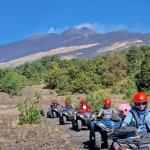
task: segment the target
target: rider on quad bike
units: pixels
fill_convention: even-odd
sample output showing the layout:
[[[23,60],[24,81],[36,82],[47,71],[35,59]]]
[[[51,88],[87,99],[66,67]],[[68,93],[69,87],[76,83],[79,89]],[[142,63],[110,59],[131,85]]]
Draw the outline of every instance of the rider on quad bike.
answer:
[[[111,107],[111,103],[112,103],[111,99],[107,98],[106,99],[105,98],[103,102],[104,106],[104,107],[101,108],[98,115],[99,119],[101,117],[103,119],[110,119],[114,113],[116,116],[117,113],[115,109]]]
[[[52,100],[50,106],[50,108],[48,108],[47,117],[50,118],[54,118],[59,116],[59,112],[61,107],[60,106],[57,102],[57,100]]]
[[[60,105],[58,104],[57,100],[52,100],[50,106],[51,110],[53,108],[55,108]]]
[[[123,148],[126,149],[139,149],[143,150],[148,149],[150,148],[150,109],[149,111],[147,107],[148,103],[148,99],[147,95],[143,92],[139,92],[134,95],[133,100],[134,105],[129,112],[128,112],[123,121],[120,128],[116,129],[115,133],[114,131],[116,138],[117,136],[117,140],[114,140],[113,145],[112,145],[115,150],[119,150]]]
[[[67,110],[69,110],[73,109],[72,105],[70,104],[70,100],[67,99],[65,102],[65,107],[63,107]]]
[[[139,92],[135,94],[133,98],[134,105],[129,112],[125,118],[122,124],[122,126],[126,126],[129,125],[133,126],[137,128],[139,133],[146,133],[150,132],[150,109],[149,111],[147,107],[148,103],[148,98],[146,94],[142,92]]]
[[[66,124],[68,120],[69,121],[72,121],[73,116],[74,118],[75,112],[75,111],[70,103],[70,100],[66,99],[65,102],[65,106],[63,107],[61,113],[60,111],[59,119],[59,123],[62,125]]]
[[[87,104],[86,99],[81,99],[80,101],[80,105],[78,109],[80,111],[87,112],[91,110],[92,110],[91,106]]]

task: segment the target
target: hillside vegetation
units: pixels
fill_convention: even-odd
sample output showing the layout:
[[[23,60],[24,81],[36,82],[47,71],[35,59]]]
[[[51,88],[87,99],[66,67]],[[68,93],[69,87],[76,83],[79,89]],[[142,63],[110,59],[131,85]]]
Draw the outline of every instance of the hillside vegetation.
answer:
[[[0,69],[0,90],[10,94],[10,96],[22,94],[22,88],[25,86],[37,85],[42,84],[47,84],[45,88],[50,89],[54,89],[57,93],[59,95],[77,94],[79,93],[83,94],[96,93],[104,89],[110,89],[112,93],[120,94],[118,93],[124,94],[124,99],[131,101],[130,100],[136,91],[143,91],[149,94],[150,92],[150,46],[142,46],[138,47],[133,45],[128,51],[126,50],[118,52],[111,54],[102,55],[86,60],[84,59],[74,58],[70,60],[62,59],[58,55],[48,56],[44,57],[38,60],[31,63],[26,63],[15,68],[10,68]]]

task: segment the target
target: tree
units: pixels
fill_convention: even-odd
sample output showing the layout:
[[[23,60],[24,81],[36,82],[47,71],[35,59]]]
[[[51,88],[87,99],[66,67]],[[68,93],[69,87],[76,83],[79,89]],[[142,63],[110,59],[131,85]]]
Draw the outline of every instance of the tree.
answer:
[[[127,60],[131,63],[136,63],[138,59],[144,58],[144,54],[140,49],[140,48],[136,46],[132,46],[129,50],[127,56]]]
[[[62,75],[58,77],[57,84],[57,90],[58,88],[57,92],[61,95],[67,94],[66,93],[71,91],[71,86],[70,82],[71,84],[71,79],[66,75]]]
[[[93,110],[98,110],[99,111],[102,106],[103,108],[103,100],[109,96],[103,92],[100,92],[95,94],[91,93],[87,94],[86,99],[89,105],[91,105]]]
[[[125,77],[126,77],[126,75],[125,64],[126,60],[124,55],[120,53],[116,53],[109,55],[105,61],[102,66],[102,84],[105,86],[110,86],[114,84],[114,82],[118,82],[119,81]]]
[[[112,73],[106,72],[102,74],[102,85],[106,87],[110,87],[114,85],[115,81],[115,77]]]
[[[11,69],[9,69],[9,71],[8,69],[6,73],[5,71],[5,76],[3,76],[3,78],[1,80],[0,88],[4,91],[10,94],[10,96],[16,95],[21,93],[22,85],[21,81],[21,77]]]
[[[150,52],[147,52],[145,56],[145,58],[142,63],[141,65],[141,69],[139,73],[135,76],[136,82],[138,89],[138,91],[150,91]]]
[[[64,73],[62,68],[61,70],[58,66],[58,63],[56,62],[51,63],[53,64],[53,68],[49,70],[49,71],[46,78],[45,79],[46,83],[47,81],[47,86],[52,89],[53,89],[57,88],[57,84],[59,76],[60,76]]]
[[[77,78],[73,80],[71,84],[72,84],[72,93],[88,93],[88,92],[93,90],[94,89],[94,85],[90,78],[83,72],[79,73],[76,77]]]

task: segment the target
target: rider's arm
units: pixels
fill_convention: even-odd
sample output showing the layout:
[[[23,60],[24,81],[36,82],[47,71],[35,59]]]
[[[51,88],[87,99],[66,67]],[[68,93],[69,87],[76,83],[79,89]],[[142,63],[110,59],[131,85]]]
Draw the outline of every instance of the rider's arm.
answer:
[[[117,112],[115,108],[114,107],[113,110],[113,114],[115,114],[116,116]]]
[[[98,117],[101,117],[103,113],[102,108],[101,108],[99,112]]]

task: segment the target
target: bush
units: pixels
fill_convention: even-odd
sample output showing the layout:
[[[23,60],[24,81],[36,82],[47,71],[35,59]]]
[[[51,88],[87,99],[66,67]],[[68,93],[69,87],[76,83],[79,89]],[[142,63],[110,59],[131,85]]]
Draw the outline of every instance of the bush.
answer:
[[[28,124],[26,123],[33,124],[40,123],[41,121],[41,116],[40,111],[38,106],[34,104],[32,99],[29,97],[27,97],[23,102],[19,102],[17,105],[18,108],[20,112],[19,115],[19,124],[23,125],[24,124]]]
[[[86,96],[87,103],[90,105],[91,105],[92,109],[95,110],[99,110],[102,106],[103,108],[103,100],[109,96],[103,92],[100,92],[96,94],[90,93]]]
[[[15,95],[20,95],[21,93],[22,85],[21,81],[21,77],[16,73],[12,70],[11,69],[7,71],[4,77],[2,77],[0,83],[0,87],[2,90],[3,91],[9,93],[9,94],[11,97]]]

